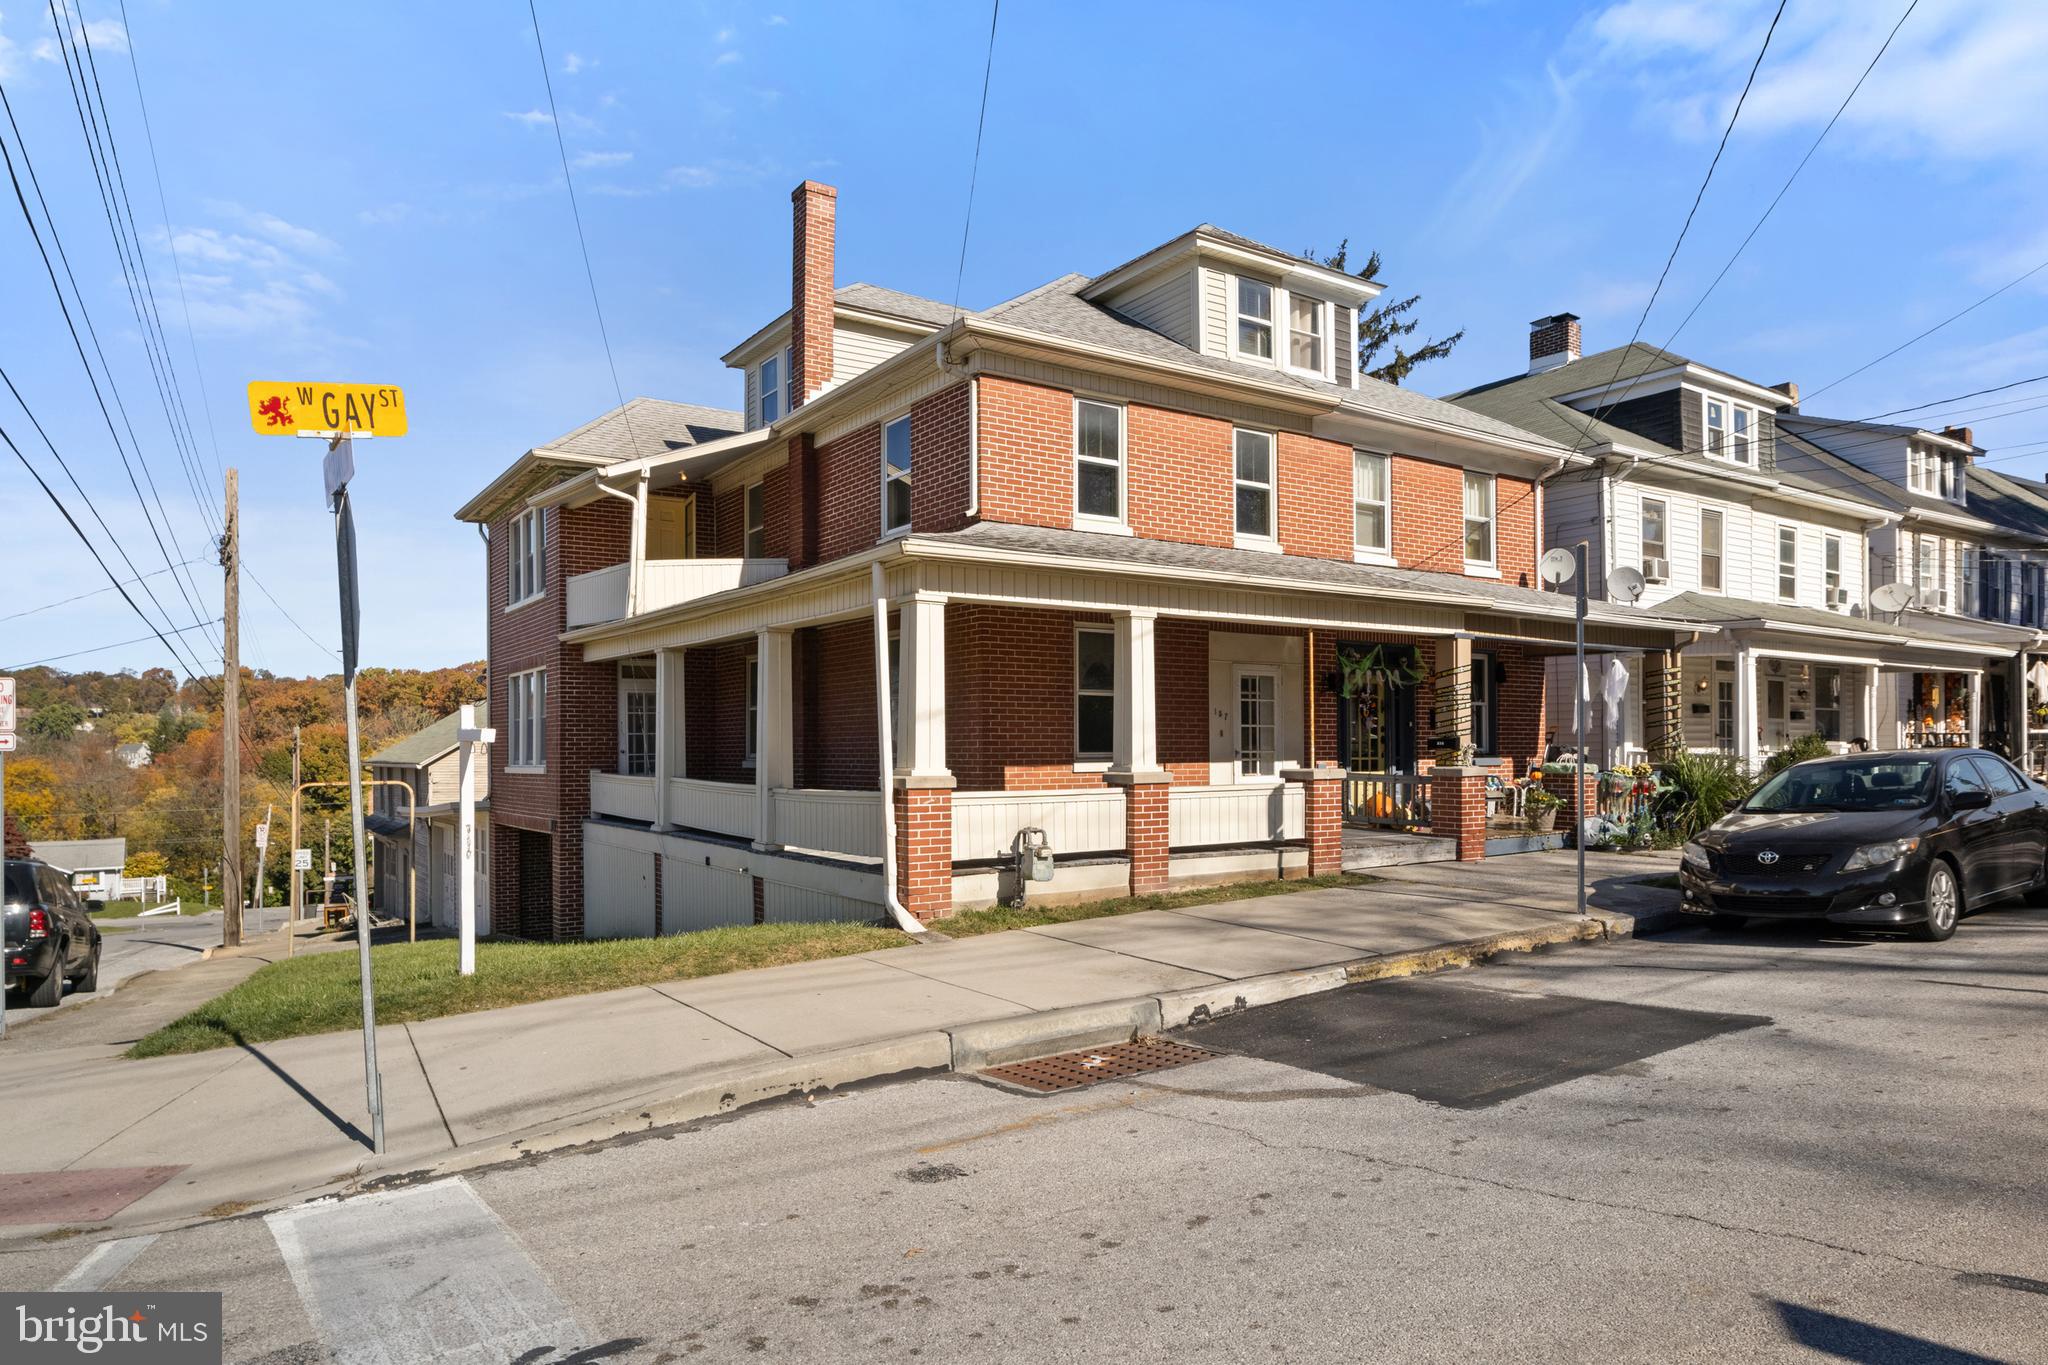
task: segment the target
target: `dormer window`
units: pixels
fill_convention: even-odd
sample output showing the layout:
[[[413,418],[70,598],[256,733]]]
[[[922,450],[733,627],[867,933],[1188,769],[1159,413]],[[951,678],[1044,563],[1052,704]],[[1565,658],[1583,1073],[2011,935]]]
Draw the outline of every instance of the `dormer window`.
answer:
[[[1237,350],[1242,354],[1268,360],[1273,359],[1273,287],[1260,281],[1239,277],[1236,282]]]
[[[759,404],[761,424],[767,426],[778,420],[782,412],[783,376],[780,356],[771,356],[761,362],[758,373]]]
[[[1718,397],[1706,396],[1704,400],[1704,447],[1708,455],[1746,465],[1753,465],[1756,460],[1756,439],[1759,422],[1758,412],[1755,408],[1731,403]]]
[[[1953,501],[1960,501],[1961,471],[1960,456],[1939,451],[1918,442],[1910,442],[1908,446],[1909,486],[1912,491]]]
[[[1320,375],[1324,368],[1327,307],[1322,301],[1290,293],[1290,364],[1295,368]]]

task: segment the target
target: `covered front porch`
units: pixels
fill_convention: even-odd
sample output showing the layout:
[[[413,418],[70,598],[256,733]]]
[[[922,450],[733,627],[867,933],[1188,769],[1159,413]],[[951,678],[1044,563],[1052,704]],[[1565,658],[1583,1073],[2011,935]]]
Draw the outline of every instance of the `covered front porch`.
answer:
[[[1542,656],[1569,634],[1560,600],[1529,592],[1527,617],[1357,593],[1277,592],[1055,568],[992,574],[970,563],[903,557],[883,575],[880,652],[873,588],[862,578],[761,599],[753,630],[734,631],[734,617],[587,633],[587,666],[616,673],[619,763],[588,775],[592,823],[586,832],[586,933],[651,932],[775,918],[877,918],[890,892],[922,917],[1024,898],[1087,899],[1221,882],[1330,873],[1404,843],[1412,859],[1485,856],[1489,782],[1526,774],[1541,752]],[[1349,761],[1394,762],[1395,747],[1427,794],[1427,827],[1369,829],[1355,801],[1347,840],[1346,788],[1387,778],[1384,770],[1347,781]],[[1410,659],[1395,722],[1380,697],[1347,682],[1342,657],[1378,648]],[[1637,630],[1642,644],[1670,637],[1655,625]],[[644,906],[617,917],[600,905]]]

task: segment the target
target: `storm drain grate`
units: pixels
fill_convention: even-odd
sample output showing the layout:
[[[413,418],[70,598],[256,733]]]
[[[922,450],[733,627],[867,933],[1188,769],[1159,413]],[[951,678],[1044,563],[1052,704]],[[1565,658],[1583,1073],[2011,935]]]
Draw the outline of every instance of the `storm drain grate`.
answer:
[[[980,1075],[1041,1093],[1060,1092],[1127,1077],[1180,1067],[1220,1055],[1203,1048],[1156,1038],[1142,1038],[1131,1042],[1072,1052],[986,1069]]]

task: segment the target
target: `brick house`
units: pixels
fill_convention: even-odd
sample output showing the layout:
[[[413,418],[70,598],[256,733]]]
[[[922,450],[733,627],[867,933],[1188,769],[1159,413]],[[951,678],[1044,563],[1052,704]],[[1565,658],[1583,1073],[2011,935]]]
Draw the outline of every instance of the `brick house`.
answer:
[[[1357,314],[1381,288],[1205,224],[1098,276],[1068,275],[987,310],[965,311],[863,283],[834,287],[836,190],[808,181],[794,192],[791,308],[723,357],[745,377],[738,412],[640,399],[521,457],[458,513],[488,534],[495,925],[535,938],[646,934],[765,919],[878,918],[893,899],[923,919],[1017,895],[1080,897],[1337,870],[1360,822],[1394,825],[1448,857],[1486,853],[1488,798],[1543,751],[1544,659],[1571,647],[1572,599],[1539,588],[1544,481],[1575,462],[1565,444],[1354,373]],[[1628,606],[1594,603],[1588,637],[1603,645],[1669,652],[1680,637],[1673,622]],[[1016,852],[1040,831],[1055,857],[1052,880],[1019,883]]]

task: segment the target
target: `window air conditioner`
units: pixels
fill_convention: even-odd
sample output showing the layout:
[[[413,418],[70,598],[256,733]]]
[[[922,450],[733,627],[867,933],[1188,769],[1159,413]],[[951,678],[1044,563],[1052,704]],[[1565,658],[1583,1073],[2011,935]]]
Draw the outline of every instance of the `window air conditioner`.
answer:
[[[1669,579],[1669,563],[1666,557],[1645,557],[1642,564],[1642,570],[1647,583],[1667,583]]]

